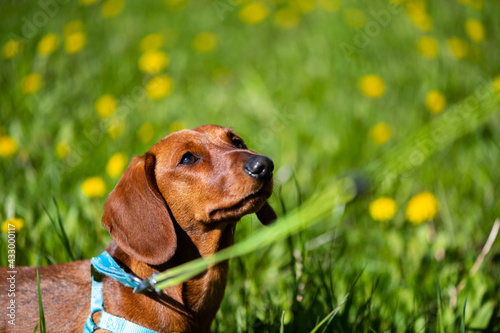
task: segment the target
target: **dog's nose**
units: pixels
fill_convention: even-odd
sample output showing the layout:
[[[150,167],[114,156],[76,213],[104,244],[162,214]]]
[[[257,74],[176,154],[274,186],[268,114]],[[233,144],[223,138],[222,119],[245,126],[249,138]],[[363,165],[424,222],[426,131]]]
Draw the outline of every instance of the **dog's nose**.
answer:
[[[264,180],[268,179],[272,177],[272,173],[274,169],[274,165],[271,159],[265,156],[259,156],[261,155],[252,157],[248,160],[244,167],[245,171],[251,176],[256,178],[260,180]]]

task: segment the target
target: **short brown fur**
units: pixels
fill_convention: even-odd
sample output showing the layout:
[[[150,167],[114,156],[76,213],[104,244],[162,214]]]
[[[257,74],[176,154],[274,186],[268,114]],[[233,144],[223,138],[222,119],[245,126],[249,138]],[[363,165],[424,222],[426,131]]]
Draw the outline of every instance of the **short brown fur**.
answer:
[[[271,222],[277,217],[266,201],[272,192],[272,177],[258,179],[249,175],[244,166],[250,158],[260,155],[248,150],[231,129],[212,125],[206,125],[192,130],[185,130],[171,134],[154,145],[145,155],[134,158],[106,202],[102,222],[114,239],[106,248],[109,254],[140,278],[147,278],[154,272],[162,271],[200,257],[205,257],[233,244],[235,224],[245,214],[256,213],[264,225]],[[160,296],[153,293],[137,294],[110,278],[105,277],[103,291],[106,311],[158,332],[208,332],[223,297],[227,279],[228,265],[227,261],[210,268],[198,276],[180,285],[166,289]],[[48,332],[82,332],[90,309],[91,276],[89,259],[39,268],[43,300]],[[0,320],[0,332],[31,332],[38,321],[36,270],[32,267],[18,267],[16,277],[16,325],[12,326],[4,319]],[[7,304],[8,283],[1,282],[0,295],[2,304]],[[192,165],[180,163],[187,151],[198,158]],[[2,267],[2,281],[7,276],[7,269]],[[93,321],[98,322],[99,313],[95,313]]]

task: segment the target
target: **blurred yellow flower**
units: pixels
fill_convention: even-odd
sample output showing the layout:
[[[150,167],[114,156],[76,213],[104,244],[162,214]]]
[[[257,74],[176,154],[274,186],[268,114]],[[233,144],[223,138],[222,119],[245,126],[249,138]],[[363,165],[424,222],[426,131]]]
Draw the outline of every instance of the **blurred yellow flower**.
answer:
[[[146,123],[142,125],[141,126],[138,131],[138,136],[141,141],[141,142],[146,143],[152,140],[154,136],[154,128],[152,124],[150,123]]]
[[[172,133],[180,131],[187,128],[187,126],[183,121],[179,120],[172,123],[169,127],[169,133]]]
[[[244,23],[252,25],[253,24],[257,24],[261,22],[266,19],[269,13],[268,7],[264,4],[260,2],[250,2],[241,8],[238,14],[239,19]]]
[[[84,6],[88,6],[93,4],[99,1],[100,0],[79,0],[79,3]]]
[[[92,178],[88,178],[81,184],[81,189],[84,195],[90,198],[101,197],[105,195],[106,193],[106,184],[104,180],[100,177],[90,177]]]
[[[156,50],[151,50],[146,52],[139,58],[138,65],[140,70],[146,73],[151,74],[157,74],[164,70],[168,66],[169,58],[168,54],[162,51]]]
[[[406,9],[412,23],[420,29],[424,31],[429,31],[432,27],[432,19],[427,12],[426,5],[425,1],[421,0],[406,1]]]
[[[116,178],[120,176],[126,167],[128,162],[128,158],[126,154],[121,152],[120,153],[116,153],[112,155],[107,164],[106,168],[106,172],[110,178]]]
[[[500,98],[500,76],[498,76],[493,79],[493,88],[496,93],[497,93],[497,97]]]
[[[141,51],[146,52],[144,51],[156,50],[163,46],[165,41],[164,35],[160,33],[151,33],[142,38],[141,42],[140,43],[140,47]]]
[[[83,31],[84,25],[82,21],[80,20],[73,20],[69,22],[64,26],[63,31],[64,36],[66,37],[75,33]]]
[[[485,36],[485,30],[483,24],[479,21],[475,19],[467,19],[465,23],[465,30],[467,35],[472,41],[477,42],[481,42],[484,40]]]
[[[181,10],[185,8],[189,2],[189,0],[164,0],[165,4],[168,9],[175,11]]]
[[[457,37],[453,37],[449,39],[448,38],[447,44],[453,55],[456,59],[461,59],[465,57],[467,53],[468,46],[466,41],[461,38]]]
[[[38,44],[37,50],[38,54],[46,56],[51,54],[58,48],[59,44],[59,37],[57,34],[53,33],[49,33],[42,38]]]
[[[217,37],[214,33],[210,32],[202,32],[195,36],[192,45],[195,50],[201,53],[206,53],[210,52],[216,47],[217,43]]]
[[[484,3],[483,0],[458,0],[458,2],[468,5],[473,8],[478,10],[482,10],[483,8]]]
[[[70,147],[68,143],[66,142],[61,142],[57,144],[55,149],[56,155],[59,159],[63,159],[67,157],[70,151]]]
[[[291,5],[293,8],[297,8],[300,12],[305,13],[312,11],[315,7],[315,1],[313,0],[293,0],[291,1]]]
[[[418,40],[417,45],[419,52],[424,56],[428,58],[433,58],[437,56],[439,48],[438,43],[433,37],[427,36],[423,36],[425,37],[422,37]]]
[[[355,8],[348,8],[343,11],[343,18],[346,23],[351,27],[356,29],[360,29],[364,27],[366,23],[366,17],[363,11],[359,9]]]
[[[36,73],[32,73],[23,78],[22,85],[22,90],[24,94],[32,94],[36,92],[40,89],[42,83],[42,79],[40,75]]]
[[[427,95],[426,94],[425,105],[429,112],[436,114],[442,112],[444,109],[446,105],[446,99],[445,97],[440,91],[436,90],[432,90]]]
[[[290,29],[295,27],[299,24],[301,20],[301,16],[299,12],[296,10],[290,7],[286,7],[279,10],[275,13],[275,20],[278,25],[286,29]]]
[[[108,132],[109,136],[113,139],[116,139],[124,133],[125,129],[125,122],[120,118],[114,118],[110,123],[108,127]]]
[[[169,95],[173,88],[173,81],[169,76],[165,75],[161,75],[152,78],[147,82],[146,87],[146,92],[148,97],[154,100],[158,100],[163,98]]]
[[[392,198],[386,197],[380,197],[370,203],[369,208],[369,212],[372,218],[377,221],[387,221],[393,218],[397,210],[397,204]]]
[[[70,54],[74,54],[77,53],[82,50],[86,43],[86,37],[85,33],[81,32],[74,32],[76,33],[72,33],[65,36],[65,49],[66,53]]]
[[[18,147],[16,141],[11,137],[7,135],[0,135],[0,157],[7,157],[12,155],[16,153]]]
[[[3,47],[2,50],[3,58],[8,59],[15,57],[19,52],[21,47],[21,42],[17,40],[11,39],[6,42]]]
[[[103,17],[109,18],[113,17],[117,15],[123,10],[124,4],[124,0],[107,0],[102,3],[101,8],[101,13]]]
[[[373,127],[370,132],[370,136],[372,141],[377,144],[381,145],[385,143],[390,139],[391,135],[391,130],[388,124],[384,122],[380,122],[373,126]]]
[[[114,114],[116,110],[118,104],[116,98],[110,94],[104,94],[97,99],[95,103],[95,108],[99,116],[103,119],[107,118]]]
[[[318,6],[325,10],[326,11],[331,12],[338,11],[341,7],[341,0],[318,0]]]
[[[22,229],[24,225],[24,221],[22,219],[18,218],[12,218],[4,221],[3,222],[1,228],[2,232],[4,233],[8,233],[9,231],[9,229],[14,231],[17,232]]]
[[[437,199],[433,193],[427,192],[422,192],[412,197],[409,201],[407,205],[406,212],[406,218],[412,223],[416,225],[424,222],[433,219],[439,210],[439,204]]]
[[[381,77],[374,75],[366,75],[361,77],[358,82],[358,86],[362,93],[366,96],[372,98],[379,98],[384,94],[385,90],[385,84]]]

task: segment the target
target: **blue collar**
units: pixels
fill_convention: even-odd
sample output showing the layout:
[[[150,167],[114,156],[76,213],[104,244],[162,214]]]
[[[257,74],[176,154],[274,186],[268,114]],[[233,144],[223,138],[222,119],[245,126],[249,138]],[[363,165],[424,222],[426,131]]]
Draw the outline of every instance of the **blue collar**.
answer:
[[[102,282],[104,274],[118,281],[128,287],[133,288],[136,293],[144,292],[150,287],[144,285],[146,281],[151,281],[148,279],[142,280],[130,274],[126,273],[105,250],[100,256],[91,259],[92,278],[91,301],[91,307],[89,316],[87,319],[83,333],[91,333],[98,329],[103,329],[113,333],[158,333],[149,329],[108,313],[104,309],[104,303],[102,290],[103,286]],[[98,311],[102,312],[97,326],[93,320],[92,315]]]

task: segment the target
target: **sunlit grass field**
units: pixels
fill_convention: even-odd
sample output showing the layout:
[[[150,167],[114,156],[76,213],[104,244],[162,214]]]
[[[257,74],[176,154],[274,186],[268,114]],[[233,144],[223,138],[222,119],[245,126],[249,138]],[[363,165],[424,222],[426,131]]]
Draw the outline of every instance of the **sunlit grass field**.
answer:
[[[2,2],[0,74],[0,178],[1,266],[7,266],[7,223],[17,225],[16,265],[46,265],[71,260],[50,220],[60,214],[74,259],[98,256],[111,239],[100,223],[104,202],[133,156],[145,153],[152,144],[174,131],[210,123],[233,127],[253,150],[271,157],[275,164],[275,190],[270,202],[281,217],[298,207],[340,177],[354,177],[363,191],[349,204],[336,206],[335,213],[309,228],[252,253],[231,260],[227,293],[212,328],[216,332],[311,332],[324,318],[329,318],[317,332],[500,332],[500,240],[494,241],[494,221],[500,217],[500,36],[500,2],[477,0],[346,1],[334,0],[256,1],[219,0],[201,1],[48,0],[39,2],[18,0]],[[255,216],[244,217],[236,230],[237,243],[262,227]]]

